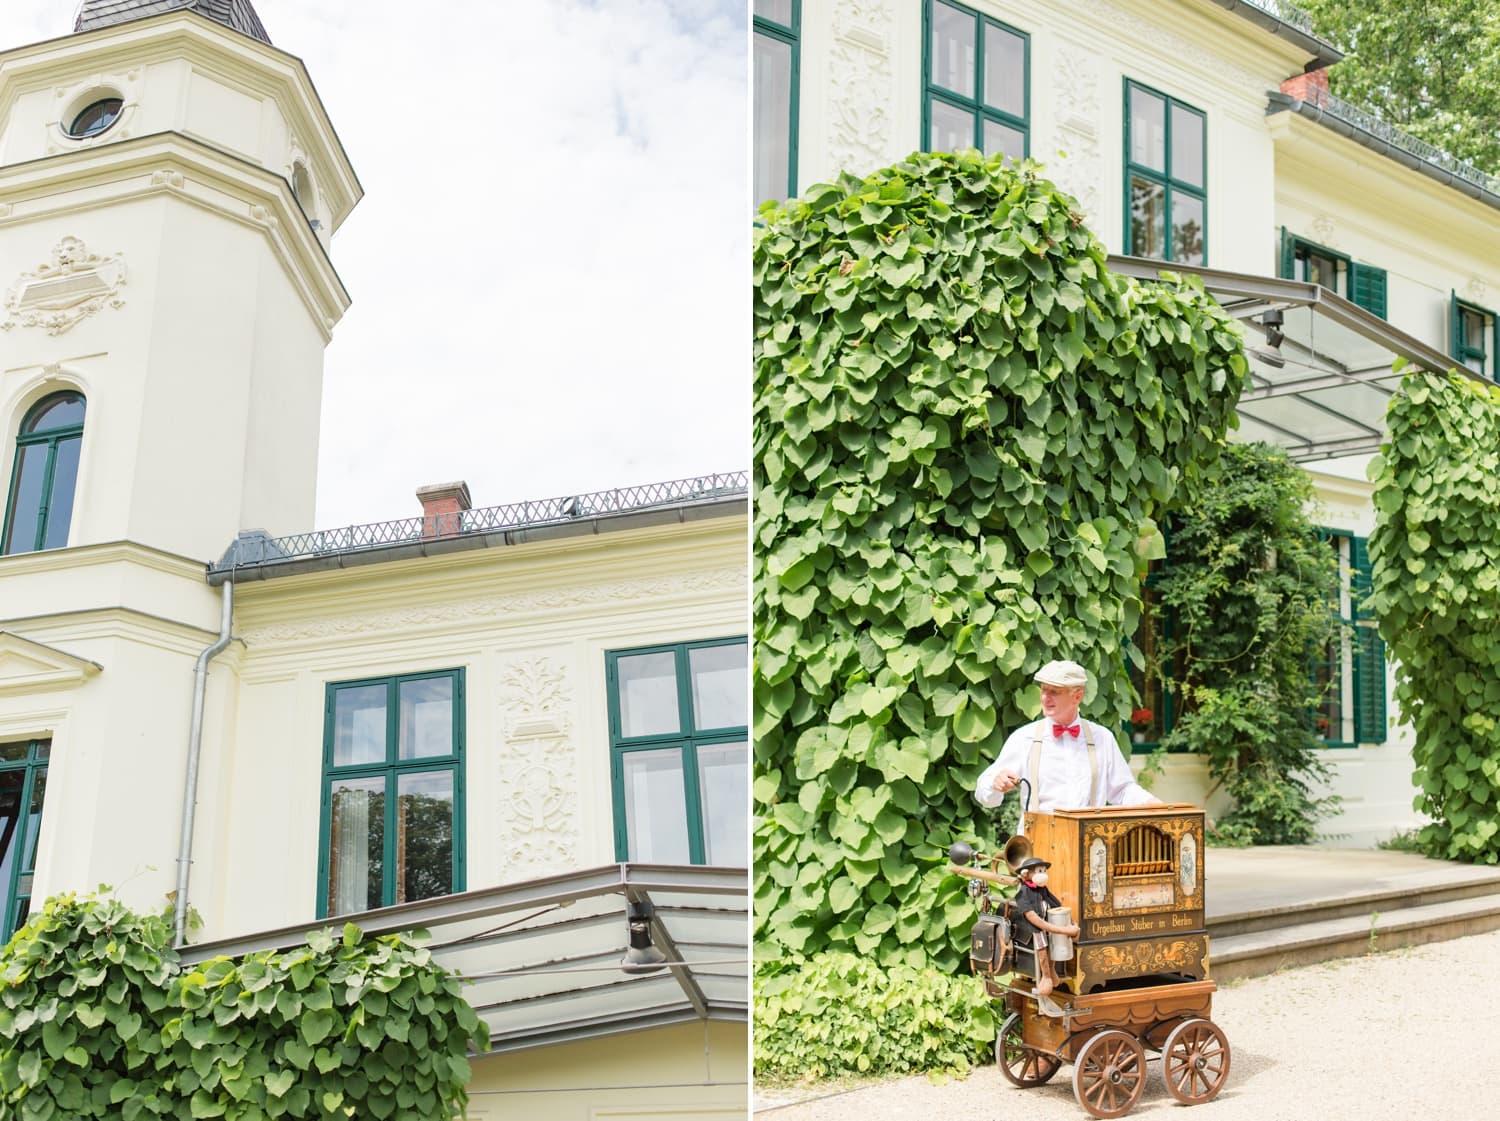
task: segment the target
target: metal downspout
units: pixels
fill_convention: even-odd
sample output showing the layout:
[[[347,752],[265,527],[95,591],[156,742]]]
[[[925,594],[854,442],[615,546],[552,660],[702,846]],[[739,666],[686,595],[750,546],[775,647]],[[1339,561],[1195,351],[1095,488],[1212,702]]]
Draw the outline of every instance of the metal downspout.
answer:
[[[175,901],[175,928],[174,945],[178,948],[185,946],[189,910],[188,893],[202,734],[208,663],[231,642],[233,599],[233,581],[227,580],[223,583],[221,625],[219,635],[215,642],[200,653],[196,661],[187,769],[183,796],[182,825],[178,858],[178,874]]]

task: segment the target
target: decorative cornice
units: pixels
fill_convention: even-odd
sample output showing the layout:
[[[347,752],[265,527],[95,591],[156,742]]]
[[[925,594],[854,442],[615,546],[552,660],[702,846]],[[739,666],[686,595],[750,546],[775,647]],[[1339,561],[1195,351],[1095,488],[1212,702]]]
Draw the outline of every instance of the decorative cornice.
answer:
[[[96,663],[7,631],[0,631],[0,695],[31,694],[39,691],[73,687],[101,672],[103,667]]]
[[[742,567],[570,587],[533,590],[514,594],[436,604],[416,605],[384,612],[340,615],[325,618],[252,625],[238,632],[250,644],[319,640],[436,626],[462,626],[542,612],[567,611],[633,601],[711,595],[748,588],[748,571]]]

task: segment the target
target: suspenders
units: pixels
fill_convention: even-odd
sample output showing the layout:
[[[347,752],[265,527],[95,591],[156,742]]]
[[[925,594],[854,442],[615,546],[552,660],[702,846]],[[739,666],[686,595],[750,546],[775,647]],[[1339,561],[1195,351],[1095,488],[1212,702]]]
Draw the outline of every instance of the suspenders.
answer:
[[[1097,805],[1098,760],[1095,743],[1089,723],[1085,721],[1080,721],[1087,749],[1090,772],[1089,806]],[[1040,789],[1038,782],[1042,747],[1042,733],[1040,729],[1046,725],[1042,722],[1032,742],[1028,763],[1028,778],[1033,794]]]

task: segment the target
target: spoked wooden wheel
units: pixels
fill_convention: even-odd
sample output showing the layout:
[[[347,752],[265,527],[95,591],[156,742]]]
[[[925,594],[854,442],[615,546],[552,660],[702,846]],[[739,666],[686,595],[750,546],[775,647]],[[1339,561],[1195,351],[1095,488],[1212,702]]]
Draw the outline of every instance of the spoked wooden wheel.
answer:
[[[1116,1118],[1128,1112],[1141,1096],[1146,1076],[1144,1048],[1134,1036],[1120,1030],[1107,1030],[1093,1036],[1074,1060],[1073,1087],[1076,1098],[1089,1113],[1098,1118]]]
[[[995,1047],[996,1061],[1006,1078],[1018,1087],[1026,1088],[1045,1084],[1060,1068],[1063,1062],[1054,1056],[1025,1047],[1023,1043],[1021,1014],[1015,1013],[1006,1018],[997,1037]]]
[[[1227,1078],[1231,1061],[1230,1048],[1222,1031],[1210,1021],[1202,1019],[1190,1019],[1176,1027],[1162,1046],[1163,1070],[1168,1089],[1179,1101],[1190,1104],[1208,1101],[1218,1093]]]

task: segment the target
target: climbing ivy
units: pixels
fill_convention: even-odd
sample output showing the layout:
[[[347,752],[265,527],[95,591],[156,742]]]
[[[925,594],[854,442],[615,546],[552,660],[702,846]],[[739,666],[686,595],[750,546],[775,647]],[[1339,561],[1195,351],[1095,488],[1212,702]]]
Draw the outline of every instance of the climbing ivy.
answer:
[[[1181,490],[1169,523],[1169,560],[1156,584],[1156,606],[1148,622],[1154,633],[1152,664],[1147,666],[1181,707],[1173,728],[1161,745],[1196,752],[1207,762],[1211,778],[1233,797],[1233,808],[1212,825],[1216,840],[1230,843],[1295,844],[1315,840],[1317,818],[1332,807],[1332,799],[1315,795],[1309,783],[1327,775],[1314,732],[1314,709],[1324,698],[1324,688],[1315,681],[1309,663],[1346,637],[1336,614],[1340,578],[1335,555],[1321,539],[1308,512],[1315,496],[1312,480],[1281,449],[1258,443],[1228,445],[1215,468]]]
[[[933,152],[862,178],[846,175],[782,206],[767,204],[754,244],[755,696],[755,908],[758,940],[772,953],[843,948],[876,956],[882,965],[955,964],[973,908],[942,864],[947,845],[980,829],[970,789],[1011,728],[1035,715],[1032,675],[1050,657],[1076,658],[1096,675],[1087,711],[1108,723],[1131,710],[1126,641],[1138,621],[1143,542],[1180,482],[1216,457],[1246,373],[1238,328],[1198,287],[1174,280],[1142,285],[1113,273],[1073,202],[1029,165]]]
[[[1451,373],[1441,376],[1417,371],[1408,373],[1387,411],[1388,441],[1371,465],[1377,523],[1369,540],[1374,598],[1380,631],[1396,661],[1396,703],[1415,731],[1415,780],[1422,790],[1415,805],[1433,820],[1418,832],[1417,843],[1432,856],[1484,863],[1500,862],[1500,387]]]
[[[468,1049],[487,1047],[488,1035],[460,993],[459,981],[433,962],[427,950],[402,936],[364,938],[355,926],[313,932],[299,950],[260,952],[183,967],[171,945],[170,913],[140,915],[107,896],[53,898],[0,952],[0,1116],[27,1118],[225,1118],[234,1121],[359,1117],[445,1119],[460,1115],[467,1099]]]

